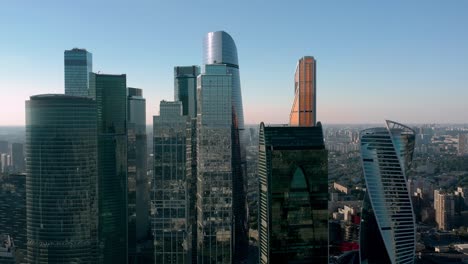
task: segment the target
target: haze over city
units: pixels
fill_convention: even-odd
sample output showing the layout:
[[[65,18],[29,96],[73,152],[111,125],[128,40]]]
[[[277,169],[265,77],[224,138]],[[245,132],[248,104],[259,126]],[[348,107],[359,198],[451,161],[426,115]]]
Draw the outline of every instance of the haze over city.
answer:
[[[127,74],[127,85],[144,89],[147,102],[147,125],[152,124],[152,116],[159,113],[159,100],[173,100],[173,67],[177,65],[201,65],[202,38],[207,31],[226,30],[236,41],[241,68],[242,90],[246,124],[271,123],[287,123],[294,93],[293,76],[298,59],[307,54],[317,59],[317,117],[323,124],[346,123],[380,123],[384,117],[407,123],[465,123],[468,106],[466,99],[468,95],[468,37],[466,33],[468,3],[464,1],[416,1],[409,3],[401,1],[385,2],[324,2],[309,1],[283,2],[239,1],[229,5],[219,1],[145,1],[137,3],[118,1],[82,1],[74,6],[65,1],[15,2],[0,3],[0,30],[3,36],[0,46],[0,87],[2,94],[0,126],[25,124],[24,103],[31,95],[47,93],[64,93],[63,51],[74,47],[85,48],[93,54],[93,68],[96,73]]]

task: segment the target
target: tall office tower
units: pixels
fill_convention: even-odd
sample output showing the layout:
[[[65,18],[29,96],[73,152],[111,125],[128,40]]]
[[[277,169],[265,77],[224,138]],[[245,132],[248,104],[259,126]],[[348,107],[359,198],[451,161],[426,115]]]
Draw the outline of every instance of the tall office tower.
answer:
[[[311,127],[265,126],[262,122],[260,126],[258,170],[259,178],[259,263],[328,263],[328,154],[325,148],[321,124]]]
[[[84,49],[75,48],[71,50],[65,50],[64,55],[64,65],[65,87],[65,94],[69,95],[80,96],[89,96],[89,85],[90,75],[92,72],[92,54]]]
[[[234,233],[232,237],[233,241],[233,263],[242,262],[247,254],[248,239],[247,238],[248,229],[247,225],[246,198],[246,182],[245,178],[246,172],[245,138],[243,108],[241,90],[237,49],[234,41],[230,35],[223,31],[209,32],[204,39],[204,64],[224,64],[226,71],[220,68],[222,74],[231,74],[231,102],[229,105],[231,109],[231,121],[232,133],[231,131],[232,152],[230,157],[232,165],[232,210],[233,228]],[[218,84],[218,90],[222,88],[226,84]],[[213,78],[208,76],[206,79]]]
[[[310,56],[304,56],[297,63],[294,81],[295,85],[295,96],[290,115],[290,126],[315,126],[316,120],[316,60]]]
[[[197,77],[200,73],[200,66],[175,66],[174,69],[174,101],[181,101],[183,106],[183,115],[188,116],[191,118],[196,118],[197,114],[197,100],[196,95],[197,83]]]
[[[182,264],[189,263],[187,247],[190,240],[187,236],[187,193],[185,167],[186,165],[186,132],[187,118],[182,115],[182,103],[178,101],[174,102],[161,101],[160,106],[160,116],[154,116],[153,123],[154,128],[153,132],[154,156],[154,192],[153,201],[155,209],[153,224],[155,263],[166,264],[173,263]]]
[[[126,74],[118,75],[99,74],[91,73],[90,78],[90,96],[96,100],[97,108],[98,152],[98,189],[99,211],[99,227],[98,231],[100,255],[99,256],[101,263],[127,263],[127,229],[128,225],[127,218],[127,105],[127,97]]]
[[[189,262],[193,263],[197,263],[197,192],[197,123],[197,118],[188,118],[186,134],[186,170],[187,214],[187,236],[188,238],[187,247],[189,255]]]
[[[386,128],[374,128],[363,130],[360,135],[362,163],[367,190],[362,209],[362,217],[360,233],[360,251],[361,263],[395,264],[414,263],[416,242],[415,237],[415,222],[410,195],[407,185],[406,173],[411,165],[415,142],[415,133],[411,128],[392,121],[386,121]]]
[[[233,263],[233,223],[234,219],[233,210],[233,183],[234,165],[232,148],[234,148],[232,122],[233,115],[232,108],[232,77],[225,64],[213,64],[205,66],[205,72],[199,75],[197,83],[198,89],[198,97],[197,142],[197,212],[198,232],[197,237],[198,241],[197,245],[198,263],[204,264],[219,263]]]
[[[12,143],[11,148],[11,153],[12,165],[14,169],[14,171],[19,172],[23,172],[24,170],[24,163],[25,165],[24,159],[23,144],[19,143]]]
[[[436,217],[436,222],[439,230],[450,230],[453,225],[453,220],[455,213],[455,197],[451,194],[444,193],[438,190],[434,190],[434,206]]]
[[[147,154],[146,131],[146,102],[142,95],[142,90],[128,87],[128,94],[127,118],[128,126],[128,138],[127,142],[128,146],[127,158],[128,172],[127,170],[128,182],[128,239],[129,257],[130,263],[134,263],[140,258],[137,254],[137,245],[138,241],[144,241],[148,234],[149,230],[149,188],[147,174]]]
[[[25,190],[26,182],[26,174],[10,174],[6,175],[0,176],[0,234],[8,234],[13,237],[16,250],[18,252],[22,255],[25,255],[26,249],[26,188]],[[20,263],[24,263],[19,261],[18,261]]]
[[[26,152],[27,164],[26,173],[27,253],[27,263],[94,263],[96,256],[92,254],[96,246],[97,211],[96,188],[97,159],[96,104],[92,99],[87,98],[56,94],[32,96],[26,103]]]

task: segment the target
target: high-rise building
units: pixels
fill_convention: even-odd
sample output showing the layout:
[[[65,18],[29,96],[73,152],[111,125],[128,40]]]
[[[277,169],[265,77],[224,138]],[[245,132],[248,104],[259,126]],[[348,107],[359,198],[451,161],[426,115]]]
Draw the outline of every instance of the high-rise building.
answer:
[[[188,118],[186,134],[186,176],[187,208],[187,214],[188,218],[187,223],[187,236],[188,238],[187,245],[189,256],[189,262],[193,263],[197,263],[197,224],[197,160],[197,118]]]
[[[128,235],[129,263],[138,263],[138,260],[143,261],[143,257],[139,254],[142,250],[138,248],[138,244],[147,240],[150,229],[149,220],[149,209],[150,189],[148,184],[147,169],[147,154],[146,121],[146,102],[142,94],[142,89],[132,88],[128,87],[128,99],[127,114],[128,118],[127,163],[128,169],[127,173],[128,181]]]
[[[14,171],[19,172],[23,172],[24,170],[24,163],[25,165],[24,159],[23,144],[19,143],[12,143],[11,148],[11,154],[12,164]]]
[[[231,75],[231,102],[229,106],[231,113],[231,123],[232,133],[231,145],[232,179],[232,206],[233,234],[232,239],[233,259],[233,263],[241,263],[247,254],[248,241],[247,236],[248,231],[246,205],[246,192],[247,184],[245,179],[246,175],[246,161],[245,142],[244,119],[240,79],[238,58],[236,44],[230,35],[222,30],[215,32],[209,32],[204,39],[204,52],[203,61],[204,65],[215,64],[224,64],[226,69],[219,68],[222,75],[227,74]],[[219,90],[227,84],[210,84],[202,83],[201,87],[208,85],[214,87],[210,89]],[[206,76],[205,80],[213,78],[217,79],[219,77],[210,77]],[[205,113],[208,110],[205,105]],[[224,113],[220,114],[220,116],[224,116]],[[206,68],[204,72],[208,73]],[[218,85],[218,89],[214,88]]]
[[[3,173],[8,173],[10,168],[10,155],[6,153],[1,153],[0,156],[0,168],[1,168],[0,172]]]
[[[154,174],[154,185],[153,202],[155,209],[153,220],[154,250],[155,254],[155,263],[168,264],[178,264],[189,263],[188,246],[191,241],[187,235],[188,231],[187,219],[188,215],[187,209],[187,205],[186,160],[186,135],[187,117],[182,115],[182,102],[179,101],[175,102],[161,101],[160,106],[160,115],[153,118],[153,124],[154,128],[153,132]]]
[[[91,99],[79,96],[57,95],[34,95],[26,103],[26,151],[27,165],[26,172],[27,252],[27,263],[93,263],[97,257],[93,253],[96,246],[97,209],[96,190],[97,141],[96,114],[96,103]]]
[[[259,180],[259,263],[265,264],[278,263],[328,263],[328,155],[325,147],[321,124],[311,127],[265,126],[262,122],[260,126],[258,171]]]
[[[386,121],[386,127],[362,130],[360,135],[361,149],[361,158],[367,190],[362,209],[362,216],[360,232],[360,251],[361,263],[376,264],[395,264],[414,263],[416,242],[415,237],[416,233],[412,202],[407,184],[406,174],[411,165],[415,142],[415,133],[411,128],[392,121]]]
[[[232,74],[229,73],[225,64],[205,65],[205,72],[198,77],[198,104],[199,108],[197,124],[197,172],[198,176],[197,191],[198,231],[197,237],[198,241],[198,263],[233,263],[233,257],[233,193],[233,157],[232,120],[233,116],[232,109]]]
[[[64,55],[64,66],[65,88],[65,94],[69,95],[80,96],[89,96],[89,85],[90,75],[92,72],[92,54],[84,49],[75,48],[70,50],[65,50]]]
[[[290,115],[290,126],[314,126],[316,122],[316,61],[313,57],[305,56],[300,59],[297,65],[294,79],[295,87],[295,96]]]
[[[99,227],[98,231],[99,243],[99,258],[102,263],[127,263],[127,230],[128,226],[127,217],[127,125],[127,95],[126,74],[119,75],[99,74],[91,73],[90,78],[90,95],[95,100],[97,105],[98,161],[98,189],[99,211]]]
[[[438,229],[443,230],[450,230],[453,226],[453,221],[455,213],[455,198],[453,194],[445,193],[439,190],[434,190],[434,202],[435,216]]]
[[[464,155],[468,154],[468,137],[466,133],[460,133],[458,136],[458,154],[460,155]]]
[[[200,66],[175,66],[174,69],[174,101],[178,101],[182,102],[183,107],[182,114],[191,118],[196,118],[197,114],[197,100],[196,96],[197,84],[197,77],[200,73]]]

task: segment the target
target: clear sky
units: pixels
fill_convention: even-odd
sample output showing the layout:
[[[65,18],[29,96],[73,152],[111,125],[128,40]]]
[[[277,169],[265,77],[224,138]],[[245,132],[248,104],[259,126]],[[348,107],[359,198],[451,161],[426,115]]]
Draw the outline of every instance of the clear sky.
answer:
[[[297,60],[306,54],[317,58],[318,119],[324,124],[343,123],[382,123],[384,118],[410,123],[440,122],[447,123],[468,123],[468,1],[457,0],[449,1],[281,1],[201,1],[45,1],[7,1],[0,1],[0,125],[24,125],[24,101],[31,95],[45,93],[64,93],[63,51],[75,47],[85,48],[93,54],[93,69],[102,73],[127,73],[127,86],[142,88],[147,101],[147,122],[152,123],[152,116],[158,114],[159,100],[173,100],[173,67],[177,65],[198,65],[202,63],[202,43],[204,35],[209,31],[226,30],[234,39],[238,48],[242,91],[246,123],[287,123],[293,98],[293,77]]]

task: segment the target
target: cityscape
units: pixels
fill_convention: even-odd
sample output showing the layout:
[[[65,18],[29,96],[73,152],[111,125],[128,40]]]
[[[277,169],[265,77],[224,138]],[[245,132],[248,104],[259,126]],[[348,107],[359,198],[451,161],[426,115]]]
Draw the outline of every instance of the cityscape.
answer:
[[[6,95],[1,105],[0,138],[0,264],[92,263],[155,264],[299,264],[312,263],[335,264],[431,264],[468,263],[468,119],[466,115],[466,90],[456,94],[450,89],[438,93],[451,93],[454,101],[433,104],[430,98],[414,92],[395,89],[395,96],[376,90],[377,102],[362,94],[371,90],[355,90],[355,94],[325,91],[336,96],[336,108],[347,108],[349,101],[356,100],[356,106],[369,113],[369,118],[349,119],[346,111],[339,114],[322,94],[327,87],[327,70],[334,67],[322,50],[302,49],[278,56],[278,64],[288,60],[289,70],[272,64],[268,76],[257,76],[253,66],[244,67],[244,61],[263,60],[260,50],[249,52],[241,31],[231,31],[228,24],[212,23],[220,29],[207,30],[194,39],[185,35],[183,45],[202,47],[182,63],[177,59],[153,63],[170,70],[169,83],[155,91],[138,80],[142,75],[112,66],[105,70],[99,45],[82,46],[81,42],[51,51],[60,55],[61,70],[44,69],[64,81],[59,90],[29,88],[25,91],[3,87],[17,75],[7,76],[0,86],[4,94],[29,93],[20,101]],[[262,100],[251,91],[252,76],[272,85]],[[465,65],[454,59],[457,70],[464,71],[455,86],[467,88],[468,82]],[[456,35],[446,42],[447,58],[452,55],[448,42],[468,43],[468,37]],[[421,8],[432,14],[447,11],[433,7],[410,6],[411,11]],[[154,4],[150,7],[179,8],[181,4]],[[228,13],[239,8],[219,5],[220,10]],[[459,114],[433,114],[450,108]],[[453,32],[463,27],[461,19],[453,24]],[[466,48],[458,51],[461,59],[468,58]],[[124,6],[117,4],[111,9],[119,14]],[[458,9],[450,21],[466,14]],[[260,18],[252,18],[252,25],[268,16],[260,13]],[[428,70],[424,76],[432,81],[435,73]],[[281,8],[272,3],[274,14],[281,14]],[[278,91],[275,82],[290,84]],[[19,5],[5,10],[16,11],[24,7]],[[411,107],[405,106],[407,100],[416,100]],[[156,92],[168,97],[158,96],[158,103],[154,105]],[[249,21],[238,21],[248,29]],[[32,7],[27,12],[34,16],[36,10]],[[0,67],[8,72],[8,63]],[[58,59],[43,56],[45,61]],[[171,40],[168,34],[161,42]],[[419,36],[406,36],[415,41]],[[50,83],[41,78],[37,82]]]

